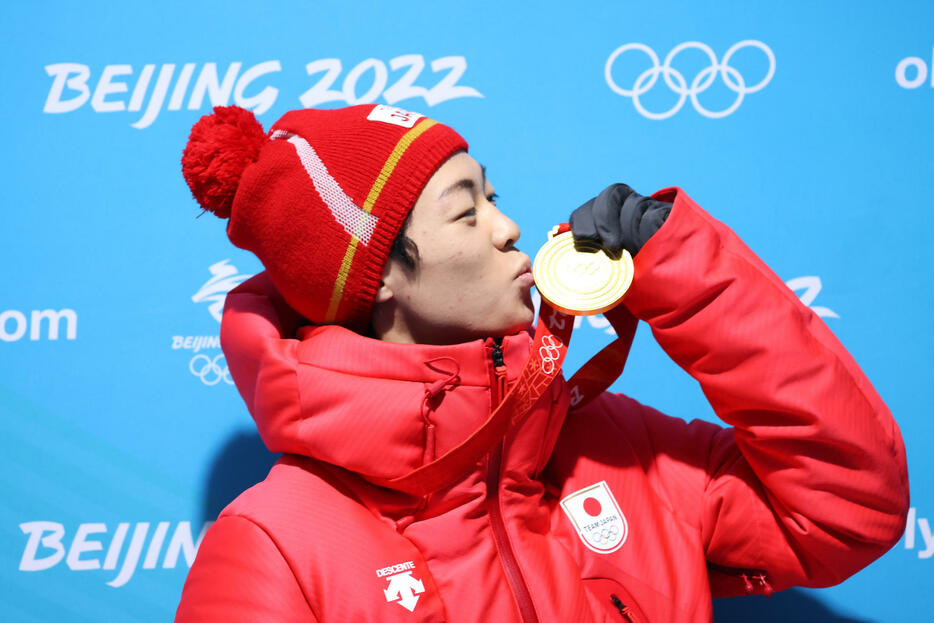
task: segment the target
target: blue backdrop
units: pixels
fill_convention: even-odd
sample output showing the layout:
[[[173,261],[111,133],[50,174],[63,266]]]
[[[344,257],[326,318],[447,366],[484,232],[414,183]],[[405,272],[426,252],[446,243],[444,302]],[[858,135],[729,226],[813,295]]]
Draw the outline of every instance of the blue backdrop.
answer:
[[[274,458],[266,453],[230,380],[217,341],[220,308],[227,290],[261,268],[256,260],[228,243],[221,220],[200,214],[180,174],[179,160],[190,126],[213,105],[236,103],[255,110],[266,127],[288,109],[379,101],[422,112],[460,130],[496,185],[501,207],[522,226],[524,249],[534,254],[550,227],[610,182],[623,181],[644,193],[679,184],[716,217],[730,225],[831,327],[867,372],[900,423],[908,448],[913,503],[905,537],[890,553],[837,588],[718,602],[718,620],[917,621],[925,619],[934,570],[932,425],[923,389],[931,382],[932,222],[930,195],[934,190],[934,4],[927,2],[540,2],[535,4],[406,2],[164,2],[156,3],[4,3],[2,160],[5,202],[0,251],[0,484],[0,617],[5,621],[163,621],[171,618],[203,527],[238,492],[261,478]],[[671,363],[642,329],[618,389],[675,416],[715,419],[695,383]],[[583,320],[568,360],[571,371],[610,338],[600,317]]]

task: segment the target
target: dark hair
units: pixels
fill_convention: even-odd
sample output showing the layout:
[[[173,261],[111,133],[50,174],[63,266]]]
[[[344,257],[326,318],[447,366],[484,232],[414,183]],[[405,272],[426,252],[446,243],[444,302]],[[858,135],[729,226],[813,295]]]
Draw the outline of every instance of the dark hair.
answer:
[[[416,243],[405,235],[408,227],[412,212],[409,211],[390,247],[389,258],[397,260],[409,271],[414,272],[419,255],[418,249]],[[371,317],[369,325],[365,334],[370,337],[377,337],[373,324],[373,319],[376,315],[371,313]]]
[[[416,263],[419,257],[419,253],[418,248],[414,241],[407,237],[406,233],[413,211],[409,211],[398,233],[391,246],[389,254],[389,258],[398,260],[406,267],[410,270],[414,271],[416,267]]]

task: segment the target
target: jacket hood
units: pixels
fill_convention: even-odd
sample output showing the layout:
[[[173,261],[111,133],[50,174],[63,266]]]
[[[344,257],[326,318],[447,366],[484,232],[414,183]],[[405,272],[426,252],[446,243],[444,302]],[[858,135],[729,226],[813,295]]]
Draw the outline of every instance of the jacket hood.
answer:
[[[406,475],[463,441],[489,418],[496,395],[492,360],[493,340],[479,340],[453,345],[396,344],[365,337],[337,325],[297,327],[301,319],[283,302],[263,272],[234,289],[227,297],[221,330],[221,342],[231,373],[269,451],[303,455],[342,467],[369,479],[386,480]],[[552,408],[562,394],[563,383],[554,383],[529,415],[506,434],[513,467],[532,474],[543,468],[558,433],[564,410]],[[526,331],[502,339],[507,384],[515,381],[531,350],[532,338]]]

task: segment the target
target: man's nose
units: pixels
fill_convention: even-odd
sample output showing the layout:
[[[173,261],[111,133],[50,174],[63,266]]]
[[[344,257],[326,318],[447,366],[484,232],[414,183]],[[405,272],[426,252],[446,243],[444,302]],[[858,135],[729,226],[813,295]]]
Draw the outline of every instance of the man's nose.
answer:
[[[496,220],[496,225],[494,229],[494,245],[501,250],[507,250],[513,247],[517,242],[521,233],[517,224],[497,208],[493,208]]]

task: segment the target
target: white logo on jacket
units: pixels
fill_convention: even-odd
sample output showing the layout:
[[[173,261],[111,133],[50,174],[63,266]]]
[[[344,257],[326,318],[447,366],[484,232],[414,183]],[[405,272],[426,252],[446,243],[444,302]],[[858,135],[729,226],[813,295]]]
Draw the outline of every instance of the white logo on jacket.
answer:
[[[561,502],[562,508],[585,545],[594,552],[607,554],[617,551],[624,543],[628,535],[628,523],[606,482],[602,481],[569,494]]]
[[[394,602],[410,611],[414,611],[419,599],[418,595],[425,592],[424,584],[421,580],[414,578],[412,574],[415,568],[414,560],[401,563],[376,570],[377,577],[385,577],[389,585],[383,591],[387,602]]]

